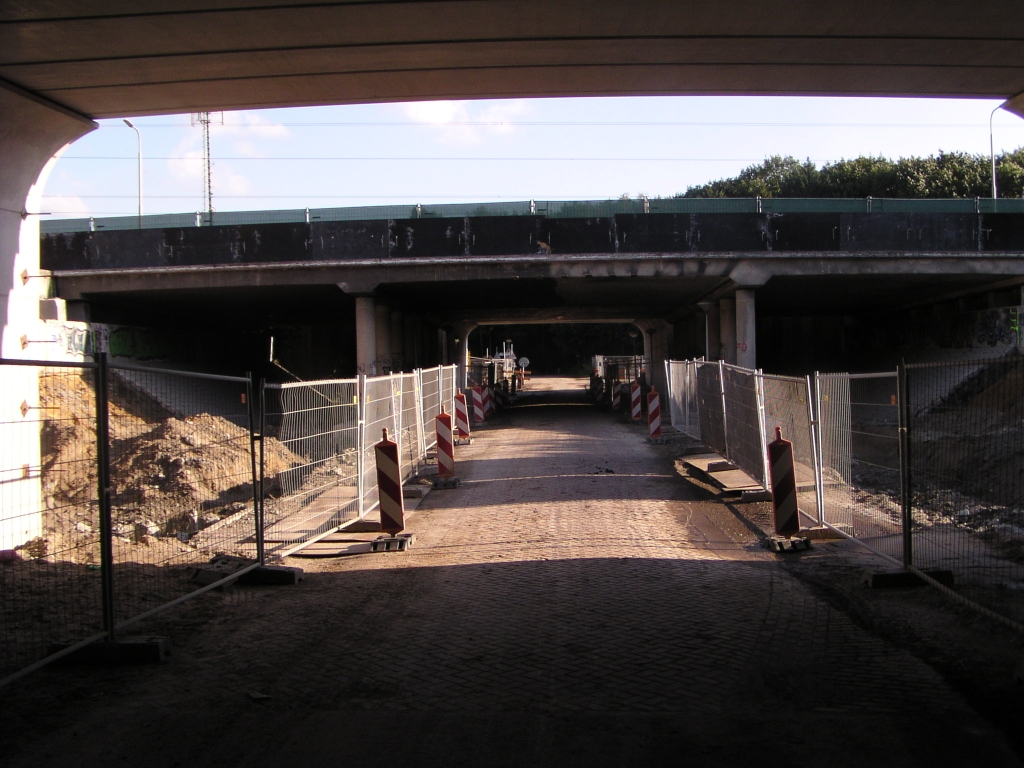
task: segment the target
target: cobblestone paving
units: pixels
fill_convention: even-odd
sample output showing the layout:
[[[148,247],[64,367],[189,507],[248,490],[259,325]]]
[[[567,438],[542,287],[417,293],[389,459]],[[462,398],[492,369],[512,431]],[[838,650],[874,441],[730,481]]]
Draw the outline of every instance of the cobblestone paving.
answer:
[[[715,765],[753,762],[771,765],[1017,765],[999,734],[968,708],[930,667],[857,626],[790,576],[725,505],[700,499],[673,470],[670,448],[645,444],[642,431],[581,405],[519,408],[474,435],[474,444],[457,451],[461,490],[431,492],[411,522],[418,544],[408,552],[296,563],[313,571],[298,588],[238,589],[214,598],[217,612],[181,634],[173,661],[156,670],[48,672],[12,690],[24,698],[12,766],[63,765],[71,753],[77,765],[459,765]],[[40,699],[69,686],[83,697],[43,713]]]

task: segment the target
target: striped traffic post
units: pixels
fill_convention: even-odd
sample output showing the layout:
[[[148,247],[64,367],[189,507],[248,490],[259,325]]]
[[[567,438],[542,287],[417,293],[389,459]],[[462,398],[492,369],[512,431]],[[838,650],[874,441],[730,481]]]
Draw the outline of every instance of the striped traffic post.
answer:
[[[485,418],[489,416],[494,412],[495,408],[493,398],[492,386],[488,385],[483,390],[483,405]]]
[[[642,415],[641,398],[641,388],[638,380],[631,383],[631,417],[632,421],[640,421]]]
[[[648,412],[649,434],[650,438],[661,438],[660,397],[656,390],[652,387],[647,399],[648,403]]]
[[[621,406],[621,384],[618,380],[614,380],[612,388],[612,410],[618,411]]]
[[[450,478],[455,476],[454,450],[452,417],[446,413],[442,404],[440,413],[435,418],[437,445],[437,457],[438,477],[443,478]]]
[[[481,386],[474,386],[471,390],[472,394],[473,412],[473,418],[475,423],[480,424],[484,422],[485,418],[485,412],[483,402],[483,391]]]
[[[387,429],[384,428],[382,441],[375,445],[375,453],[381,529],[385,533],[394,535],[404,530],[404,504],[397,443],[388,439]]]
[[[458,440],[469,440],[471,435],[467,401],[465,394],[460,392],[455,395],[455,420]]]
[[[799,532],[799,522],[793,447],[792,443],[781,436],[781,427],[775,427],[775,439],[768,446],[772,498],[776,535],[789,537]]]

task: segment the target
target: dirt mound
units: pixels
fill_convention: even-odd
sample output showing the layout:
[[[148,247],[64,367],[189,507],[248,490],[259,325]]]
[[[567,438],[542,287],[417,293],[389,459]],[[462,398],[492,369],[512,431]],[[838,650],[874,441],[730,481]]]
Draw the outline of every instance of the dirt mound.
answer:
[[[151,398],[123,382],[114,381],[108,408],[110,432],[115,535],[132,540],[151,534],[190,533],[252,505],[252,471],[248,431],[225,418],[205,413],[178,419]],[[52,551],[66,549],[73,539],[93,535],[98,524],[94,502],[97,495],[95,399],[90,372],[44,372],[40,377],[40,404],[46,417],[42,427],[42,484],[45,501],[44,524]],[[305,461],[276,440],[268,437],[264,448],[268,478]]]

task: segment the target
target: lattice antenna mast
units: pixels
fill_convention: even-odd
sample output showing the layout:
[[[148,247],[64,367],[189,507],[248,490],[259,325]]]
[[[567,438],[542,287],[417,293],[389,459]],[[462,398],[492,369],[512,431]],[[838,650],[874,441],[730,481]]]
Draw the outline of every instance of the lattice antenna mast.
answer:
[[[211,214],[214,210],[212,203],[212,163],[210,145],[210,127],[212,120],[217,118],[211,118],[211,112],[192,113],[192,123],[194,127],[197,123],[203,128],[203,167],[204,185],[203,192],[205,211]],[[219,115],[220,124],[223,124],[223,111]]]

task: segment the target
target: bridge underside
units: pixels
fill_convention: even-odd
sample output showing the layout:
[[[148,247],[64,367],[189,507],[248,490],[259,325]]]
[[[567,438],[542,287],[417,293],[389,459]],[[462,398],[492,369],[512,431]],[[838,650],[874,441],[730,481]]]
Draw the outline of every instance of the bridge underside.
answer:
[[[311,4],[293,0],[272,0],[214,5],[165,0],[138,5],[127,0],[52,0],[44,4],[8,4],[0,14],[0,77],[90,117],[100,117],[262,107],[455,98],[646,94],[784,94],[962,96],[1006,99],[1024,91],[1024,22],[1015,3],[1001,0],[973,3],[968,12],[957,2],[903,2],[897,11],[883,0],[840,0],[825,4],[731,0],[699,5],[648,0],[625,5],[609,0],[388,2]]]

